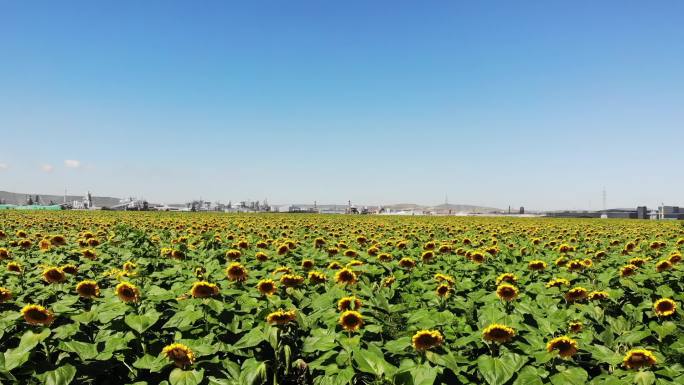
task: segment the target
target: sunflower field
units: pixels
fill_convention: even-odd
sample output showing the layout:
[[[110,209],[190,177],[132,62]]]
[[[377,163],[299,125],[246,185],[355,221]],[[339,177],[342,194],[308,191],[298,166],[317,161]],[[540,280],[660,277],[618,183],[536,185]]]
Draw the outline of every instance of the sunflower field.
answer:
[[[684,384],[684,325],[681,307],[684,300],[684,227],[678,222],[447,217],[412,217],[276,214],[242,215],[199,213],[53,212],[0,212],[0,378],[1,384],[282,385],[407,384],[569,385]]]

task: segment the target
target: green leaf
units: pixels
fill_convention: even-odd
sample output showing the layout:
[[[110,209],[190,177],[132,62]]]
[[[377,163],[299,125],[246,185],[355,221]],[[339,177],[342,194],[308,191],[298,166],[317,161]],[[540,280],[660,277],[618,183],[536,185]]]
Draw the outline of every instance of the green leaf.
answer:
[[[258,345],[266,339],[266,337],[262,330],[257,328],[252,329],[239,340],[234,344],[233,343],[232,348],[237,349],[241,349],[246,348],[253,347]]]
[[[30,330],[24,333],[22,336],[18,347],[14,349],[7,350],[4,354],[4,370],[9,371],[24,364],[29,359],[30,353],[38,344],[44,340],[51,334],[51,330],[48,328],[44,328],[37,334]]]
[[[359,349],[353,352],[353,358],[357,365],[360,371],[373,374],[377,377],[382,377],[385,373],[385,369],[390,364],[386,362],[382,356],[368,350]]]
[[[634,379],[634,384],[641,385],[651,385],[655,383],[656,379],[656,378],[654,373],[650,371],[640,371],[635,374]]]
[[[153,356],[146,353],[144,356],[136,360],[132,365],[134,367],[140,369],[146,369],[153,373],[158,372],[165,366],[169,363],[165,357],[161,356]]]
[[[98,353],[97,348],[97,344],[83,342],[77,341],[63,341],[59,343],[58,348],[63,351],[76,353],[82,360],[88,360],[92,359],[96,357]]]
[[[483,378],[491,385],[502,385],[509,381],[518,370],[525,364],[527,360],[525,357],[512,353],[508,353],[499,358],[494,358],[487,355],[480,356],[477,361],[478,370]]]
[[[411,337],[402,337],[392,341],[388,341],[384,346],[384,350],[390,353],[396,354],[404,352],[411,344]]]
[[[183,370],[179,368],[174,368],[176,369],[172,370],[169,376],[169,381],[170,385],[196,385],[200,384],[204,376],[203,370],[198,371],[196,370]]]
[[[617,365],[622,361],[622,357],[617,353],[606,347],[602,345],[588,345],[586,348],[587,351],[591,352],[593,358],[597,360],[600,363],[606,363],[612,365]]]
[[[152,326],[158,321],[159,317],[159,313],[155,311],[140,315],[131,314],[126,316],[124,320],[126,324],[132,329],[141,334]]]
[[[302,351],[308,353],[319,351],[327,351],[337,346],[334,334],[325,334],[327,335],[313,336],[307,337],[304,341]]]
[[[568,368],[552,376],[550,380],[553,385],[582,385],[586,384],[588,376],[587,372],[581,368]]]
[[[52,371],[45,372],[36,376],[42,381],[43,385],[67,385],[71,383],[75,376],[77,371],[75,367],[70,364],[66,364]]]
[[[537,371],[537,369],[531,366],[525,366],[518,374],[516,379],[512,385],[543,385],[541,378]]]
[[[89,310],[91,311],[86,311],[76,315],[72,316],[71,319],[77,322],[84,323],[82,324],[87,324],[95,320],[99,313],[94,310]]]
[[[413,385],[433,385],[437,376],[439,372],[435,367],[425,364],[414,367],[410,371],[413,378]]]

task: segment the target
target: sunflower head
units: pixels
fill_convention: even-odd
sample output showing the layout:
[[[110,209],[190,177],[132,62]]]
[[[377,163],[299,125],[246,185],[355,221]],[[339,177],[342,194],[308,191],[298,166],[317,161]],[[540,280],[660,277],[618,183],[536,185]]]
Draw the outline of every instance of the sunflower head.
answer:
[[[574,333],[578,333],[582,331],[583,325],[581,321],[571,321],[568,326],[570,331]]]
[[[659,272],[663,272],[663,271],[671,269],[673,265],[669,260],[665,259],[660,261],[656,264],[656,271]]]
[[[294,321],[296,317],[296,313],[295,310],[291,310],[287,311],[283,310],[278,310],[271,313],[267,316],[266,320],[269,324],[274,325],[284,325]]]
[[[356,273],[350,269],[346,268],[342,268],[344,269],[340,269],[335,275],[335,278],[336,282],[341,284],[348,285],[356,283],[357,279]]]
[[[78,266],[77,266],[73,264],[65,264],[60,267],[62,270],[64,272],[71,275],[74,275],[78,273]]]
[[[547,343],[546,349],[550,353],[556,350],[560,356],[564,358],[568,358],[571,357],[577,353],[577,343],[575,340],[565,336],[561,336],[553,339]]]
[[[547,266],[546,262],[539,260],[533,260],[528,263],[528,268],[531,270],[536,271],[540,271],[545,270]]]
[[[268,296],[273,295],[277,290],[276,282],[271,279],[263,279],[258,282],[257,287],[258,291],[263,295],[267,295]]]
[[[499,285],[502,283],[506,282],[511,284],[515,284],[517,282],[517,278],[515,274],[511,273],[503,273],[498,276],[496,280],[496,284]]]
[[[11,291],[5,288],[1,287],[0,288],[0,303],[2,303],[11,300],[13,296]]]
[[[444,339],[442,335],[439,331],[435,330],[421,330],[414,334],[412,338],[412,344],[414,348],[418,351],[425,351],[439,346],[443,343]]]
[[[588,299],[593,301],[600,300],[605,300],[609,298],[609,293],[604,291],[593,291],[588,294]]]
[[[22,271],[21,265],[19,263],[15,262],[9,262],[7,265],[7,270],[11,272],[17,273],[21,273]]]
[[[236,249],[231,249],[227,251],[226,250],[225,256],[230,260],[239,260],[242,254],[240,250]]]
[[[388,287],[392,285],[396,280],[396,277],[392,276],[388,276],[390,277],[385,277],[382,282],[383,287]]]
[[[498,285],[496,292],[497,296],[502,300],[507,301],[511,301],[515,299],[518,295],[518,290],[515,286],[505,283]]]
[[[173,361],[175,366],[182,368],[191,365],[195,361],[195,357],[193,352],[190,348],[185,345],[178,343],[173,343],[173,344],[165,346],[162,351],[162,352],[169,360]]]
[[[415,268],[416,263],[413,259],[408,257],[403,257],[405,258],[401,258],[399,262],[399,266],[405,269],[412,269],[414,266]]]
[[[204,281],[199,281],[192,284],[191,288],[190,293],[194,298],[205,298],[213,296],[218,295],[219,291],[219,287],[215,284]]]
[[[582,287],[577,287],[570,289],[565,295],[565,299],[569,302],[578,302],[583,300],[587,298],[588,294],[588,290]]]
[[[319,284],[324,283],[327,281],[327,277],[324,273],[317,271],[313,271],[309,272],[308,277],[309,281],[314,284]]]
[[[626,368],[631,369],[639,369],[643,367],[649,367],[657,364],[657,360],[653,353],[647,350],[643,349],[632,349],[626,353],[623,359],[623,364]]]
[[[475,251],[471,253],[470,256],[471,261],[476,262],[474,263],[480,264],[484,262],[485,260],[485,256],[482,252],[478,251]]]
[[[246,269],[238,262],[232,262],[226,269],[226,275],[229,280],[241,282],[247,280],[248,273]]]
[[[309,259],[303,259],[301,263],[301,267],[306,270],[310,270],[310,269],[314,268],[315,264],[313,260]]]
[[[9,251],[5,248],[0,248],[0,260],[3,259],[9,258]]]
[[[49,283],[60,283],[66,281],[66,275],[64,271],[60,268],[56,267],[48,267],[44,269],[42,275],[44,280]]]
[[[358,312],[353,310],[347,310],[342,313],[339,318],[338,322],[342,327],[345,331],[352,332],[357,331],[363,324],[363,319],[362,315]]]
[[[498,324],[491,324],[484,329],[482,333],[483,339],[490,342],[504,343],[509,341],[515,336],[515,332],[513,328],[504,325]]]
[[[100,296],[100,289],[97,282],[92,280],[83,280],[77,284],[76,289],[77,293],[83,298],[89,299],[92,298]]]
[[[436,292],[438,296],[443,298],[448,296],[451,293],[452,289],[450,285],[446,283],[442,283],[437,287]]]
[[[676,311],[677,306],[676,302],[671,299],[663,298],[656,301],[653,305],[654,312],[660,317],[667,317],[673,315]]]
[[[96,254],[94,250],[90,249],[85,249],[81,250],[81,255],[85,258],[92,260],[93,260],[96,258]]]
[[[559,278],[557,279],[553,279],[546,284],[546,287],[548,288],[555,287],[568,286],[571,284],[570,283],[567,279]]]
[[[280,283],[284,285],[282,286],[289,287],[296,287],[300,285],[305,281],[305,277],[295,274],[284,274],[280,279]]]
[[[131,283],[127,282],[121,282],[116,286],[115,290],[118,297],[124,302],[138,302],[140,295],[139,290],[136,286]]]
[[[64,236],[60,235],[55,235],[51,237],[49,241],[52,246],[62,246],[66,245],[66,240]]]
[[[21,313],[26,322],[32,325],[38,325],[49,326],[53,322],[54,318],[54,314],[42,306],[33,304],[27,305],[22,308]]]
[[[355,310],[359,310],[361,308],[362,304],[361,300],[354,296],[348,296],[350,297],[345,297],[341,298],[338,302],[338,306],[337,306],[339,311]]]
[[[634,264],[627,264],[620,269],[620,276],[623,277],[627,277],[635,274],[638,268],[638,266]]]

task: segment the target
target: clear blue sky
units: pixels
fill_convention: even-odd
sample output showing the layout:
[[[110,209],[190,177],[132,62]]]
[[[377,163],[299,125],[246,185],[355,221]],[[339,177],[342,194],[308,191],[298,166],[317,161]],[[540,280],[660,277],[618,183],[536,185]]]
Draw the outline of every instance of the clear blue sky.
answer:
[[[684,204],[684,2],[680,1],[339,1],[161,1],[2,1],[0,5],[0,190],[46,193],[93,191],[96,195],[143,196],[156,202],[179,202],[200,197],[223,201],[265,197],[274,202],[440,203],[448,193],[450,202],[502,207],[523,205],[535,209],[600,207],[602,186],[607,187],[609,207],[665,203]]]

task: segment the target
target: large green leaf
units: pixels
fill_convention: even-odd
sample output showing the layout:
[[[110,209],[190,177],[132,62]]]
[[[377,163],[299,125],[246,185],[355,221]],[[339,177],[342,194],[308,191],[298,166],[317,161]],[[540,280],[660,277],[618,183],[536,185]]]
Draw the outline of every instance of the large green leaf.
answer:
[[[553,385],[585,385],[587,380],[588,376],[587,372],[581,368],[574,367],[572,368],[568,368],[558,373],[553,375],[550,379]]]
[[[526,363],[527,359],[523,356],[512,353],[508,353],[496,358],[486,355],[480,356],[477,361],[478,371],[488,384],[493,385],[502,385],[509,381],[517,371]]]
[[[98,353],[97,344],[83,342],[77,341],[62,341],[59,345],[59,349],[67,352],[71,352],[75,353],[79,356],[81,360],[88,360],[92,359],[96,357]]]
[[[41,380],[43,385],[67,385],[71,383],[77,372],[76,368],[70,364],[66,364],[52,371],[49,371],[36,376]]]
[[[655,375],[653,372],[649,371],[640,371],[635,373],[634,380],[634,384],[641,385],[651,385],[655,383],[656,379]]]
[[[155,324],[159,319],[160,314],[156,311],[152,311],[141,315],[132,314],[128,315],[124,318],[125,323],[132,329],[141,334]]]
[[[171,372],[169,376],[169,381],[170,385],[197,385],[201,383],[205,374],[203,370],[198,371],[196,370],[185,370],[178,368],[174,368]]]
[[[29,359],[30,353],[38,344],[50,336],[51,330],[47,328],[43,328],[40,333],[34,333],[33,331],[29,330],[22,335],[18,348],[7,350],[4,354],[4,371],[9,371],[24,364]]]
[[[353,352],[353,359],[360,371],[373,374],[379,378],[386,374],[391,375],[393,371],[392,367],[384,358],[381,353],[376,352],[372,352],[369,350],[358,349]]]

